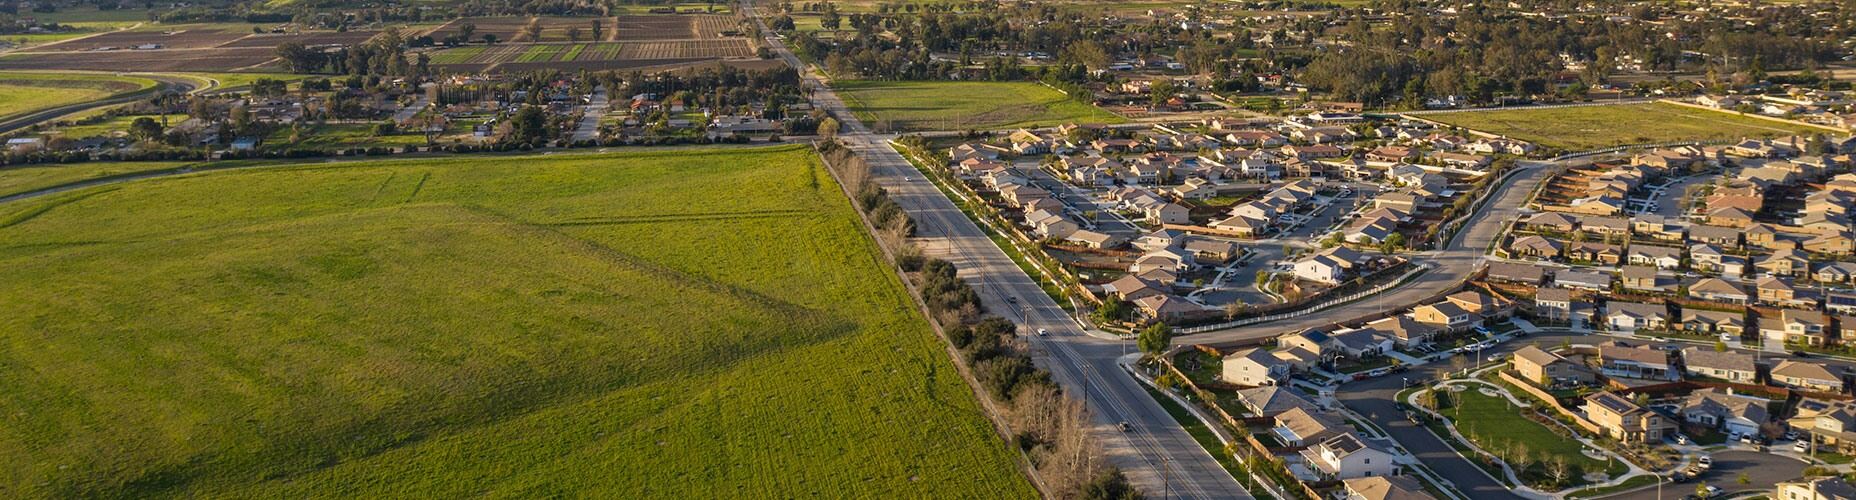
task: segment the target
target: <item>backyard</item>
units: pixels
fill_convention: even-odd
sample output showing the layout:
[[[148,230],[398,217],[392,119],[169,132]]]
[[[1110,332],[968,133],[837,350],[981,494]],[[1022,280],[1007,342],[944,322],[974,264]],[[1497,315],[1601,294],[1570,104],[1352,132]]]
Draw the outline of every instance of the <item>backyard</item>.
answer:
[[[1753,137],[1764,137],[1829,132],[1822,129],[1661,102],[1650,103],[1511,109],[1421,114],[1423,118],[1473,130],[1506,136],[1568,151],[1578,151],[1633,144],[1654,144],[1687,141],[1722,141]]]
[[[1028,82],[866,81],[840,80],[831,84],[858,117],[874,130],[914,131],[931,130],[1002,129],[1038,126],[1054,126],[1066,123],[1121,123],[1126,119],[1089,104],[1075,100],[1052,88]]]
[[[341,162],[210,172],[122,183],[0,205],[0,299],[9,307],[0,324],[0,397],[8,423],[0,428],[0,482],[13,497],[533,497],[720,498],[779,492],[816,497],[854,490],[878,497],[1035,497],[923,317],[855,219],[850,204],[807,147],[774,148]]]

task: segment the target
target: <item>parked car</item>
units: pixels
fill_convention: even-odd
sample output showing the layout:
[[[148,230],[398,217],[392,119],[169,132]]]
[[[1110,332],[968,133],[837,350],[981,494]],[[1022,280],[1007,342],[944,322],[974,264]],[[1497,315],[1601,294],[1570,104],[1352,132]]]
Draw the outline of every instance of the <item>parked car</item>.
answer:
[[[1041,328],[1037,330],[1037,335],[1041,337],[1047,335],[1047,330],[1042,328]]]
[[[1811,357],[1811,354],[1805,351],[1800,350],[1798,351],[1793,351],[1791,354],[1792,356],[1800,358],[1807,358]]]
[[[1673,434],[1672,440],[1676,443],[1681,445],[1685,445],[1690,444],[1689,438],[1685,435],[1680,433]]]
[[[1710,485],[1705,487],[1705,498],[1714,498],[1720,496],[1723,491],[1720,487]]]
[[[1701,468],[1706,469],[1711,468],[1712,462],[1710,455],[1703,455],[1697,458],[1696,465],[1700,466]]]
[[[1811,444],[1806,441],[1798,441],[1793,445],[1793,450],[1798,453],[1809,453],[1811,450]]]

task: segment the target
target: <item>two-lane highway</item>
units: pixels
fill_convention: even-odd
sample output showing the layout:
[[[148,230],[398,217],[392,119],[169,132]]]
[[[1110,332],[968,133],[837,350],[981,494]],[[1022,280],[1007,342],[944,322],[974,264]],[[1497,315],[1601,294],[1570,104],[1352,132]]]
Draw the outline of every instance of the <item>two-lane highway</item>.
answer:
[[[976,289],[987,308],[1017,321],[1026,332],[1047,331],[1049,336],[1027,335],[1037,361],[1052,372],[1054,378],[1069,394],[1080,395],[1096,419],[1092,432],[1103,445],[1111,463],[1121,468],[1137,488],[1150,497],[1207,499],[1250,498],[1250,494],[1203,449],[1142,388],[1139,382],[1122,372],[1115,361],[1122,344],[1092,338],[949,199],[888,143],[889,137],[873,135],[828,86],[761,24],[766,43],[778,56],[801,71],[815,103],[840,121],[839,137],[873,166],[873,177],[917,223],[917,240],[926,254],[956,264],[962,277]],[[751,3],[742,0],[743,12],[754,13]],[[1118,428],[1123,421],[1131,425],[1126,432]]]

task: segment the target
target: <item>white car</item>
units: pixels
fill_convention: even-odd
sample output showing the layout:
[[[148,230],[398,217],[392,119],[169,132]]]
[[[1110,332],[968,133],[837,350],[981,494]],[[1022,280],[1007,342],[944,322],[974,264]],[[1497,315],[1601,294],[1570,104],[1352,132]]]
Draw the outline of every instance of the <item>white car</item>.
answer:
[[[1704,469],[1711,468],[1712,463],[1711,456],[1707,455],[1702,455],[1697,459],[1696,464],[1700,466]]]
[[[1805,441],[1799,441],[1795,443],[1793,448],[1795,452],[1800,453],[1809,453],[1811,450],[1811,446],[1809,442]]]

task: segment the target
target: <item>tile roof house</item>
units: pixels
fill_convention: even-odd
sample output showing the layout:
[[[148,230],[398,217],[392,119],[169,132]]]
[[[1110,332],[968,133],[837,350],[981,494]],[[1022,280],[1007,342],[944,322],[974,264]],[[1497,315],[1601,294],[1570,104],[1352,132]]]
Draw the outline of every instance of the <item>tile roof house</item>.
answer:
[[[1745,332],[1746,326],[1745,314],[1740,312],[1713,311],[1694,308],[1683,308],[1677,328],[1683,331],[1738,337]]]
[[[1752,298],[1742,286],[1722,279],[1709,277],[1701,279],[1690,285],[1687,291],[1689,296],[1696,299],[1735,304],[1747,304]]]
[[[1569,270],[1563,270],[1555,273],[1554,283],[1559,286],[1570,288],[1578,288],[1603,291],[1609,289],[1612,281],[1611,274],[1598,272]]]
[[[1347,426],[1335,420],[1298,407],[1289,409],[1275,416],[1276,425],[1270,431],[1278,441],[1289,447],[1302,447],[1314,445],[1330,437],[1347,431]]]
[[[1415,320],[1425,325],[1445,331],[1458,332],[1471,328],[1482,321],[1482,317],[1465,309],[1456,303],[1447,300],[1421,305],[1413,309],[1412,314]]]
[[[1527,235],[1515,239],[1509,243],[1508,248],[1511,255],[1547,259],[1558,257],[1563,253],[1563,246],[1558,242],[1536,235]]]
[[[1490,262],[1487,273],[1490,280],[1538,286],[1543,283],[1545,272],[1543,268],[1532,264],[1503,262]]]
[[[1722,352],[1696,347],[1689,347],[1681,351],[1684,364],[1684,373],[1693,376],[1705,377],[1739,383],[1754,383],[1758,370],[1752,355],[1732,351]]]
[[[1607,342],[1599,346],[1600,370],[1605,376],[1627,378],[1674,381],[1680,378],[1679,372],[1673,368],[1667,352],[1643,346],[1633,346],[1619,342]]]
[[[1641,443],[1658,441],[1676,426],[1660,413],[1640,407],[1625,397],[1612,392],[1607,391],[1589,395],[1583,408],[1588,419],[1603,429],[1606,435],[1627,443]]]
[[[1251,348],[1227,354],[1222,358],[1220,380],[1228,383],[1251,387],[1275,385],[1289,376],[1290,365],[1276,358],[1263,349]]]
[[[1787,500],[1856,500],[1856,488],[1839,476],[1805,478],[1776,484],[1774,494],[1771,498]]]
[[[1714,388],[1692,391],[1682,402],[1678,412],[1686,422],[1722,430],[1730,434],[1749,435],[1758,433],[1761,426],[1771,420],[1766,407],[1771,402],[1765,399],[1733,394],[1731,390],[1725,391]]]
[[[1842,378],[1825,366],[1817,363],[1805,361],[1783,360],[1771,369],[1771,380],[1775,383],[1794,388],[1824,392],[1840,393],[1843,389]]]

